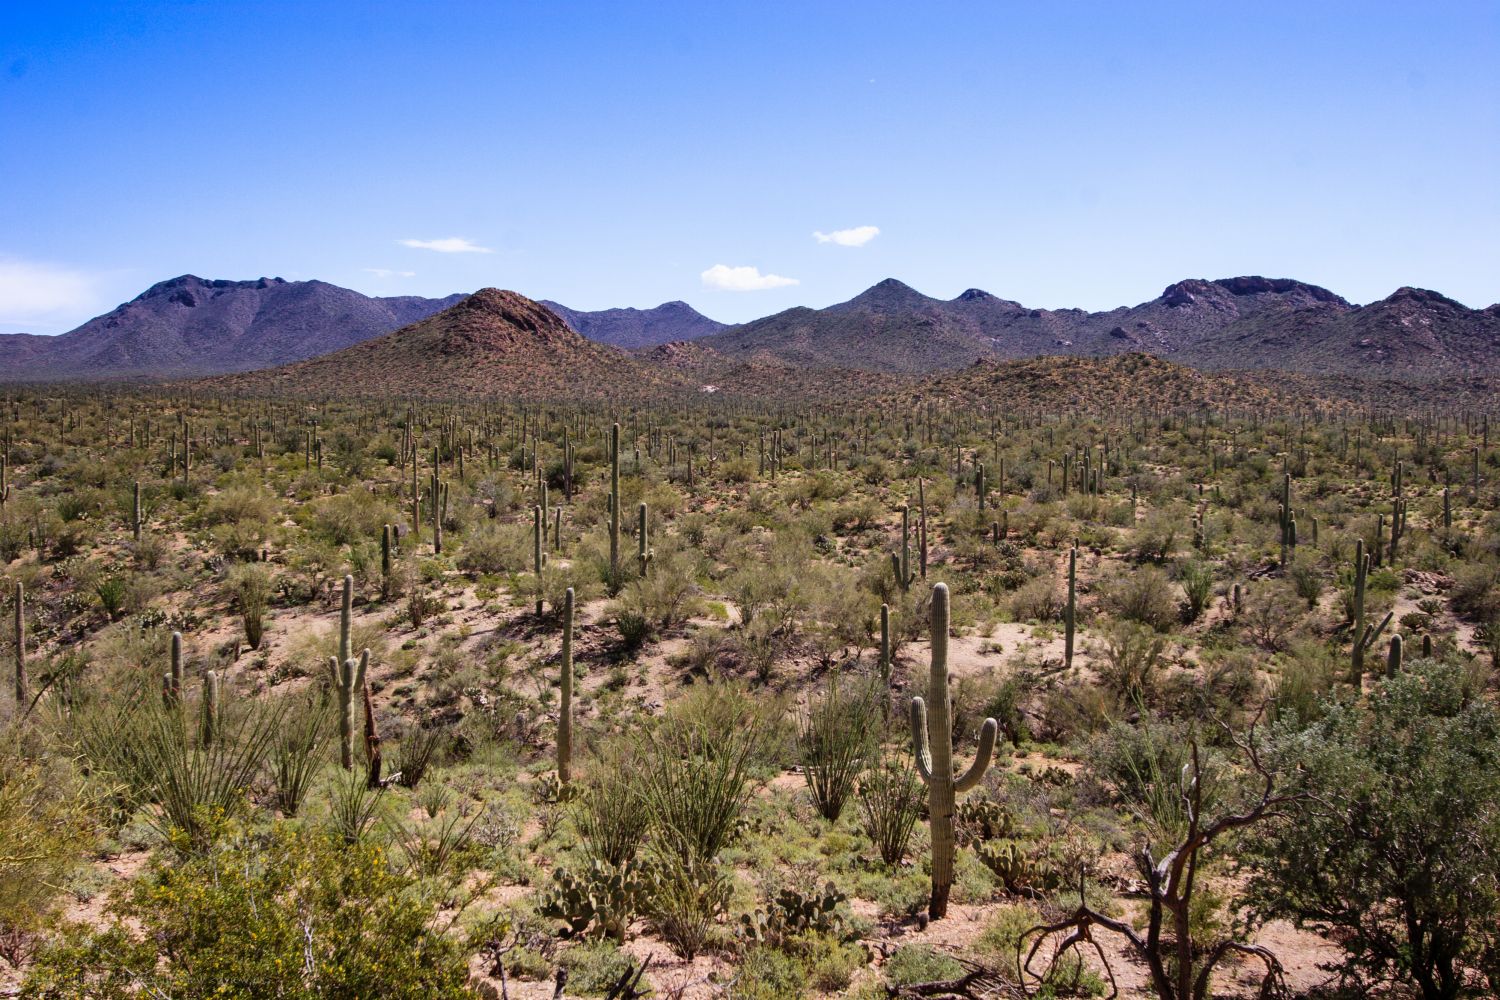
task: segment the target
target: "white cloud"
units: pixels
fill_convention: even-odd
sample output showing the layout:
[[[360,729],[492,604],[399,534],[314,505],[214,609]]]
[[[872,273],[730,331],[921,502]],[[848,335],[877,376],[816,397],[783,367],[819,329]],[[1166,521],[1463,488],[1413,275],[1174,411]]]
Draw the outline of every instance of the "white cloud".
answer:
[[[492,249],[478,245],[470,240],[459,237],[450,237],[432,240],[406,239],[398,241],[401,245],[411,248],[429,250],[441,253],[494,253]]]
[[[717,264],[701,273],[701,278],[705,287],[729,291],[748,291],[763,290],[800,284],[798,280],[774,274],[761,274],[757,268],[752,266],[731,267],[723,264]]]
[[[85,311],[93,307],[96,300],[95,280],[85,273],[62,267],[13,259],[0,259],[0,322],[21,323],[44,321]]]
[[[395,270],[384,268],[364,268],[363,271],[371,274],[380,279],[403,278],[410,278],[416,276],[416,272]]]
[[[867,225],[825,233],[817,230],[812,234],[815,240],[820,243],[833,243],[837,245],[854,247],[863,246],[880,234],[879,227]]]

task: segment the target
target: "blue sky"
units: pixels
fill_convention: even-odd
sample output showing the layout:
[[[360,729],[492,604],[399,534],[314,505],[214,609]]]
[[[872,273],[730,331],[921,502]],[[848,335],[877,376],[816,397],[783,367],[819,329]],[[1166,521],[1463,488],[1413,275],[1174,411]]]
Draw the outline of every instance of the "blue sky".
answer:
[[[713,317],[734,322],[799,304],[827,306],[889,275],[944,298],[973,285],[1034,306],[1104,308],[1147,300],[1176,279],[1255,273],[1314,281],[1362,303],[1412,283],[1481,307],[1500,298],[1500,3],[650,3],[78,3],[13,0],[0,6],[0,331],[61,332],[170,276],[319,278],[374,294],[443,294],[497,284],[584,310],[683,299]]]

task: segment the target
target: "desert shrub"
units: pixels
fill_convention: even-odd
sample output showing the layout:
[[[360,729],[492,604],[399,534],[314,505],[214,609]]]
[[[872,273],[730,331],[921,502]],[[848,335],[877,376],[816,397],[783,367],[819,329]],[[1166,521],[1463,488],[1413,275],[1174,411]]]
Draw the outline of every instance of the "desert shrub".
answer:
[[[1293,564],[1286,574],[1295,594],[1306,602],[1309,611],[1315,608],[1324,588],[1324,580],[1321,570],[1310,560],[1302,560]]]
[[[1288,652],[1277,658],[1277,673],[1274,689],[1274,710],[1277,718],[1296,719],[1305,724],[1321,718],[1326,706],[1326,699],[1332,690],[1344,663],[1327,647],[1317,643],[1305,641],[1294,645]]]
[[[1476,621],[1487,622],[1500,617],[1500,567],[1487,563],[1468,563],[1458,568],[1454,574],[1454,583],[1449,595],[1450,601],[1455,612]]]
[[[1181,526],[1179,519],[1166,512],[1152,512],[1143,519],[1135,529],[1133,550],[1137,559],[1159,563],[1164,562],[1176,549],[1177,536]]]
[[[458,568],[470,573],[493,574],[520,572],[530,568],[532,559],[531,531],[529,526],[488,521],[480,527],[465,535],[457,560]]]
[[[95,796],[64,765],[25,753],[13,734],[0,734],[0,814],[6,818],[0,824],[0,940],[27,937],[40,928],[51,912],[60,886],[68,874],[79,864],[94,835],[92,816]],[[1,955],[14,965],[19,955]]]
[[[137,995],[182,996],[245,995],[290,997],[367,996],[437,1000],[468,997],[466,958],[461,940],[435,928],[435,904],[418,893],[415,877],[393,872],[376,846],[349,846],[317,831],[276,824],[267,835],[221,835],[219,847],[178,860],[160,855],[145,876],[125,885],[110,903],[106,924],[100,931],[76,925],[40,954],[24,985],[27,996],[57,998]]]
[[[1170,630],[1179,619],[1178,602],[1166,573],[1156,566],[1145,566],[1127,573],[1120,574],[1111,579],[1103,590],[1106,607],[1119,617],[1143,624],[1162,632]]]
[[[1117,722],[1091,744],[1090,755],[1095,773],[1115,788],[1129,809],[1150,828],[1156,841],[1164,844],[1177,842],[1187,829],[1188,821],[1185,793],[1192,774],[1192,739],[1184,727],[1147,720],[1138,725]],[[1227,782],[1224,766],[1212,755],[1204,752],[1201,762],[1202,801],[1205,812],[1218,805]]]
[[[1251,897],[1260,912],[1332,929],[1345,954],[1345,972],[1374,981],[1392,977],[1415,983],[1424,998],[1461,996],[1471,968],[1500,969],[1500,714],[1482,698],[1475,698],[1461,669],[1440,662],[1418,660],[1398,676],[1386,679],[1365,703],[1331,704],[1322,718],[1303,729],[1295,720],[1277,729],[1271,760],[1283,770],[1286,793],[1296,796],[1287,821],[1255,830],[1245,861],[1251,875]]]
[[[1049,575],[1032,579],[1018,587],[1011,596],[1009,606],[1012,617],[1018,621],[1056,621],[1061,619],[1064,610],[1065,598],[1056,579]]]
[[[883,968],[885,976],[894,986],[906,986],[918,983],[956,979],[964,975],[964,968],[956,958],[938,951],[930,946],[921,944],[906,944],[896,948],[887,959]]]
[[[1239,617],[1247,639],[1260,648],[1273,652],[1284,649],[1292,632],[1297,628],[1303,617],[1297,598],[1284,584],[1270,581],[1258,581],[1247,588],[1248,592],[1243,599],[1243,608]]]
[[[311,507],[311,526],[314,532],[334,545],[347,545],[361,539],[378,538],[384,524],[401,521],[400,514],[390,504],[377,500],[368,490],[358,489],[317,500]]]
[[[1096,667],[1106,688],[1124,704],[1143,704],[1154,692],[1156,685],[1156,674],[1161,666],[1167,642],[1166,638],[1147,626],[1133,621],[1118,621],[1110,624],[1104,635],[1104,656]]]

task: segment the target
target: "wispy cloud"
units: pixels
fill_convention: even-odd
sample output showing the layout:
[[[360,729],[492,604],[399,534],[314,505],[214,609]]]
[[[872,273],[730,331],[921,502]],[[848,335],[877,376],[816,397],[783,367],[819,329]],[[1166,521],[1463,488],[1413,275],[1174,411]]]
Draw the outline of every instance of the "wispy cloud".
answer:
[[[494,253],[492,249],[477,244],[468,239],[459,237],[450,237],[431,240],[405,239],[398,241],[401,245],[411,248],[428,250],[443,253],[480,253],[485,254]]]
[[[93,276],[71,268],[10,258],[0,258],[0,321],[8,324],[47,323],[79,314],[96,306],[97,293]]]
[[[412,271],[396,270],[384,268],[364,268],[363,271],[371,274],[380,279],[403,278],[410,278],[416,276],[416,272]]]
[[[731,267],[723,264],[717,264],[701,273],[701,278],[705,287],[729,291],[750,291],[763,290],[800,284],[798,279],[772,274],[761,274],[757,267],[749,266]]]
[[[877,226],[867,225],[825,233],[817,230],[812,234],[817,243],[831,243],[842,246],[857,247],[866,245],[881,233]]]

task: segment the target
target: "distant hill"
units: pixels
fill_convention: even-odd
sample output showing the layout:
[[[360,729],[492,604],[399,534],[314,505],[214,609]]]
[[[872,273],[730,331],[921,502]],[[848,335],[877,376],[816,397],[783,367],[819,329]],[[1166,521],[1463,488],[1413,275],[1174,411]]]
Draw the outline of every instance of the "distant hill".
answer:
[[[1150,302],[1103,312],[1033,309],[973,288],[948,301],[928,297],[891,278],[850,300],[821,310],[795,308],[704,337],[697,342],[730,358],[776,360],[795,365],[903,374],[963,369],[979,359],[1013,359],[1050,355],[1093,356],[1145,352],[1203,368],[1275,369],[1301,372],[1427,378],[1500,372],[1500,305],[1475,311],[1433,292],[1404,288],[1385,299],[1360,308],[1323,288],[1287,279],[1243,277],[1210,281],[1194,279],[1175,283]]]
[[[78,380],[172,377],[250,370],[315,357],[396,329],[455,304],[462,295],[433,299],[410,296],[374,298],[321,281],[289,282],[277,277],[247,281],[209,280],[187,275],[156,284],[132,300],[70,332],[54,337],[0,335],[0,370],[11,380]]]
[[[1097,357],[1056,356],[997,361],[979,361],[960,371],[936,373],[917,380],[906,380],[878,395],[863,394],[897,410],[913,411],[929,403],[1005,414],[1021,411],[1098,413],[1248,410],[1341,412],[1352,413],[1365,408],[1398,412],[1434,405],[1492,410],[1500,394],[1500,376],[1458,376],[1440,379],[1361,378],[1280,371],[1232,369],[1203,370],[1144,353],[1126,353]]]
[[[1179,280],[1150,301],[1101,312],[1034,308],[973,288],[948,301],[927,296],[892,278],[882,281],[851,300],[821,309],[798,307],[732,327],[719,324],[679,301],[647,309],[574,310],[555,303],[537,303],[583,340],[637,352],[647,367],[679,381],[700,378],[707,384],[781,387],[788,393],[817,395],[836,371],[905,378],[966,369],[975,362],[1054,356],[1098,357],[1145,353],[1204,370],[1241,369],[1428,381],[1500,376],[1500,304],[1474,310],[1432,291],[1404,287],[1378,302],[1358,307],[1327,289],[1294,280],[1250,277]],[[0,335],[0,381],[137,379],[192,377],[281,366],[347,348],[434,315],[465,298],[372,297],[322,282],[205,280],[189,275],[156,284],[133,300],[59,337]]]
[[[649,348],[675,341],[690,341],[724,329],[725,325],[703,315],[684,302],[676,301],[664,303],[652,309],[616,308],[597,311],[578,311],[548,300],[540,300],[542,304],[561,317],[571,329],[591,340],[630,350]]]
[[[485,288],[438,313],[396,331],[317,358],[281,367],[214,378],[208,384],[229,392],[319,397],[333,395],[441,398],[563,399],[644,398],[656,392],[680,391],[688,382],[681,376],[643,363],[618,349],[588,341],[546,307],[515,292]]]

